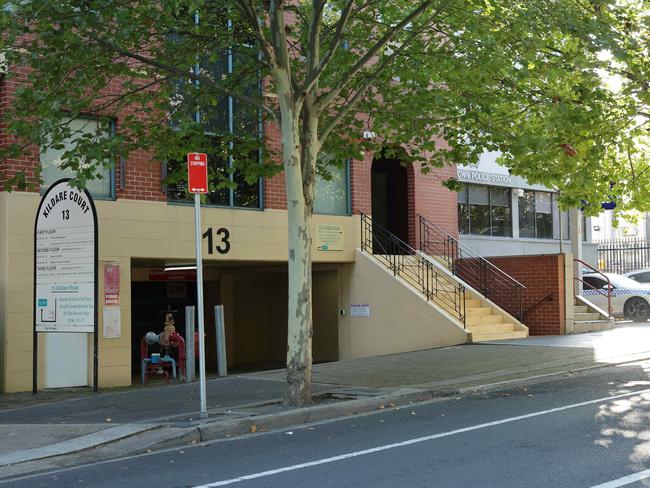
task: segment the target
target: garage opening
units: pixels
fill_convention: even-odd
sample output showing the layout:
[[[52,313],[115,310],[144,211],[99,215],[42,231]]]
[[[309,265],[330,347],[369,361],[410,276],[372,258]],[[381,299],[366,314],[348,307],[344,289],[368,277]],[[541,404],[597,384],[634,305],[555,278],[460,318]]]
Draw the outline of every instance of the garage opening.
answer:
[[[286,264],[252,263],[248,265],[219,264],[205,266],[204,273],[206,368],[208,375],[216,375],[216,342],[214,306],[223,304],[226,330],[226,346],[229,374],[284,368],[286,362],[288,281]],[[172,312],[177,332],[186,338],[185,306],[196,305],[195,270],[164,271],[164,267],[132,266],[132,324],[131,331],[133,381],[140,381],[140,342],[147,332],[163,332],[165,315]],[[338,271],[336,267],[315,265],[313,275],[313,357],[315,362],[334,361],[338,359]]]

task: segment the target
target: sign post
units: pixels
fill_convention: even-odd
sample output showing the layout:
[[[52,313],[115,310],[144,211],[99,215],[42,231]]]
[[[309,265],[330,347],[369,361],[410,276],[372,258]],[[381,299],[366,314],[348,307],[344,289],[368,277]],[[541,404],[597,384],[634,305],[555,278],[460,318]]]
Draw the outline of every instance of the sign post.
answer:
[[[62,179],[53,184],[42,197],[35,220],[34,240],[33,393],[37,393],[38,347],[37,333],[45,333],[45,387],[87,386],[87,356],[85,352],[88,332],[93,334],[93,389],[98,392],[98,347],[97,264],[98,260],[97,217],[93,200],[87,190],[80,190],[71,186],[68,179]]]
[[[207,417],[205,365],[204,311],[202,261],[202,241],[200,207],[200,195],[208,193],[208,184],[207,155],[200,153],[189,153],[187,157],[188,167],[188,186],[189,192],[194,194],[195,218],[195,237],[197,278],[197,307],[199,351],[199,373],[200,395],[200,417],[203,418]]]

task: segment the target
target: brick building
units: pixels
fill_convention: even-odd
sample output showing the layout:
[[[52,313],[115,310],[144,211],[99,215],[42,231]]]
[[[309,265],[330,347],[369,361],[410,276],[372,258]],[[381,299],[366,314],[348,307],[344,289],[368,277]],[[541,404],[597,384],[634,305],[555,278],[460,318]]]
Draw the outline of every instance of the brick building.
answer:
[[[313,228],[314,360],[319,361],[346,359],[463,343],[472,337],[484,337],[488,325],[501,334],[511,331],[525,335],[526,330],[518,320],[457,282],[437,261],[415,254],[411,263],[404,257],[400,268],[388,269],[361,249],[360,212],[372,216],[374,222],[414,248],[419,248],[420,216],[453,238],[478,242],[485,256],[511,254],[512,245],[529,240],[524,253],[556,253],[554,218],[543,202],[552,201],[551,193],[527,185],[519,194],[512,180],[493,178],[497,185],[474,184],[477,178],[451,166],[424,174],[415,165],[403,166],[398,159],[387,159],[380,154],[366,153],[363,160],[351,160],[334,170],[331,181],[317,180]],[[97,208],[99,228],[99,297],[103,296],[106,269],[119,267],[118,333],[107,336],[103,326],[105,304],[99,301],[99,385],[105,387],[128,385],[139,375],[141,339],[148,331],[161,332],[165,313],[172,311],[180,334],[185,334],[185,306],[196,304],[195,272],[189,268],[194,257],[193,208],[182,192],[163,184],[170,163],[153,160],[147,152],[132,152],[128,159],[115,161],[102,178],[87,185]],[[230,368],[281,367],[285,359],[287,303],[287,220],[283,173],[251,184],[240,181],[237,187],[214,194],[202,209],[203,239],[207,369],[215,364],[214,305],[224,304],[228,361]],[[19,159],[0,161],[0,178],[7,179],[22,170],[30,181],[39,170],[44,184],[30,191],[0,191],[0,391],[21,391],[31,389],[34,327],[34,221],[42,192],[66,174],[58,168],[63,151],[31,148]],[[76,342],[42,332],[38,336],[38,387],[86,385],[92,377],[91,340],[77,337]],[[92,117],[69,121],[80,132],[111,138],[128,112],[115,115],[108,127]],[[19,81],[15,78],[0,80],[0,116],[5,112]],[[446,189],[441,183],[454,175],[469,185],[458,195]],[[266,145],[279,147],[278,129],[266,124],[263,137]],[[519,236],[532,200],[533,235]],[[434,293],[462,287],[462,295],[440,301]],[[410,267],[418,268],[418,277],[399,274]],[[0,120],[0,144],[9,141]],[[335,229],[339,238],[333,241],[323,229]],[[430,281],[448,282],[434,290]],[[561,330],[563,318],[558,314],[556,330]]]

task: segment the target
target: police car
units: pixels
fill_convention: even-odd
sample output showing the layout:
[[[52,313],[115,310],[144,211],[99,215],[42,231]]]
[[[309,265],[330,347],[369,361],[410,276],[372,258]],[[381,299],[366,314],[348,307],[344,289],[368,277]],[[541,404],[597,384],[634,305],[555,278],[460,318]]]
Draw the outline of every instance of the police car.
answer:
[[[607,291],[607,282],[602,275],[606,275],[612,287],[611,292],[612,315],[637,322],[643,322],[650,319],[650,284],[640,283],[622,275],[611,273],[592,273],[584,275],[582,280],[586,283],[583,287],[583,296],[599,308],[606,311],[608,306]]]

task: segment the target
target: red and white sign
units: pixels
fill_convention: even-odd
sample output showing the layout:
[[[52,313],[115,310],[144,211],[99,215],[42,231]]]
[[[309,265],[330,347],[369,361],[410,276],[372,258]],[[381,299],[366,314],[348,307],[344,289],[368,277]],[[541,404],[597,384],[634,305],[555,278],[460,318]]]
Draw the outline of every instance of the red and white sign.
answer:
[[[171,271],[153,270],[149,270],[149,281],[196,281],[197,274],[195,270],[175,270]]]
[[[187,155],[188,169],[188,188],[190,193],[208,193],[208,180],[207,155],[202,153],[190,153]]]
[[[105,305],[119,305],[120,274],[120,269],[118,264],[111,264],[107,263],[104,267],[104,283]]]

